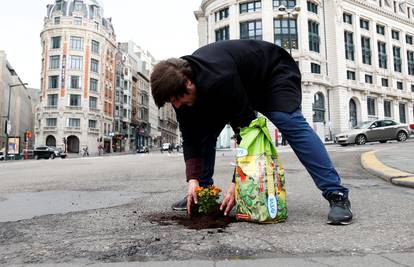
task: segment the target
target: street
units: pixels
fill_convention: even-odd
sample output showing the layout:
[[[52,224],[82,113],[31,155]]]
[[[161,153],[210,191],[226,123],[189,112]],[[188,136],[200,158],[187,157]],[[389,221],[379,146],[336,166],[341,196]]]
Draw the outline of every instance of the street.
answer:
[[[220,228],[201,229],[195,230],[181,224],[187,218],[185,213],[172,212],[170,207],[173,202],[183,197],[186,190],[184,164],[181,153],[157,153],[114,156],[13,162],[0,165],[0,264],[61,263],[88,264],[92,263],[144,261],[248,259],[293,257],[297,258],[320,257],[316,264],[328,266],[330,256],[350,256],[381,255],[394,264],[399,263],[398,259],[391,260],[393,253],[414,253],[414,208],[414,190],[389,184],[382,180],[367,173],[361,166],[360,159],[361,153],[379,148],[397,149],[401,146],[414,146],[414,140],[402,143],[392,142],[343,147],[331,144],[327,148],[344,184],[350,189],[350,198],[354,215],[354,223],[348,226],[333,226],[325,224],[329,203],[324,200],[306,171],[289,147],[279,147],[278,150],[286,171],[288,219],[284,224],[264,225],[242,222],[233,222]],[[217,151],[215,179],[217,185],[223,189],[231,182],[235,151]],[[414,262],[405,261],[405,265],[394,266],[411,266]]]

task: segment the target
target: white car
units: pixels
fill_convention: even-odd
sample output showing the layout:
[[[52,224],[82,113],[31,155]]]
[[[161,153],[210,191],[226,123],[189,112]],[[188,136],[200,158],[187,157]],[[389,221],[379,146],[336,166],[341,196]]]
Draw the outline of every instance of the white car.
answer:
[[[166,151],[170,150],[171,146],[171,144],[169,143],[163,143],[162,146],[162,151]]]

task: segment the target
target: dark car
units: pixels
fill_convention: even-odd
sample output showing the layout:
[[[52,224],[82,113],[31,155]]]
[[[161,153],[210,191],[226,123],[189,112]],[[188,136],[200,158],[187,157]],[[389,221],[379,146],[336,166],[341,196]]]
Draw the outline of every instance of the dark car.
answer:
[[[60,152],[57,148],[46,146],[39,146],[34,149],[34,158],[37,159],[42,159],[40,158],[49,159],[53,159],[57,157],[61,157],[61,153]]]
[[[367,142],[378,141],[381,143],[385,143],[389,140],[396,140],[400,142],[406,141],[409,136],[409,128],[407,124],[401,124],[389,119],[384,120],[368,121],[361,123],[352,129],[347,132],[341,133],[336,135],[335,142],[343,146],[354,143],[358,145],[362,145]]]
[[[149,153],[149,148],[146,146],[139,146],[136,151],[138,153]]]

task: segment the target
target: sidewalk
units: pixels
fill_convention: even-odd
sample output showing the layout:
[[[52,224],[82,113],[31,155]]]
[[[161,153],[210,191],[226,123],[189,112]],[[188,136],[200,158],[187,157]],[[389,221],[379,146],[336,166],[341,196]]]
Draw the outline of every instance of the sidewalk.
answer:
[[[394,146],[392,148],[386,148],[362,154],[361,159],[362,166],[369,172],[391,183],[396,185],[414,188],[414,140],[412,139],[398,145],[398,149]]]

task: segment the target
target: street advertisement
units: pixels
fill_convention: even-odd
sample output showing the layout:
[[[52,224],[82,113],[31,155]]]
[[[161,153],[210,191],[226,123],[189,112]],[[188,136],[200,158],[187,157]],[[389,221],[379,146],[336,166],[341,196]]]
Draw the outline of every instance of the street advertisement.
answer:
[[[8,154],[19,154],[20,148],[20,137],[9,137],[8,148]]]

